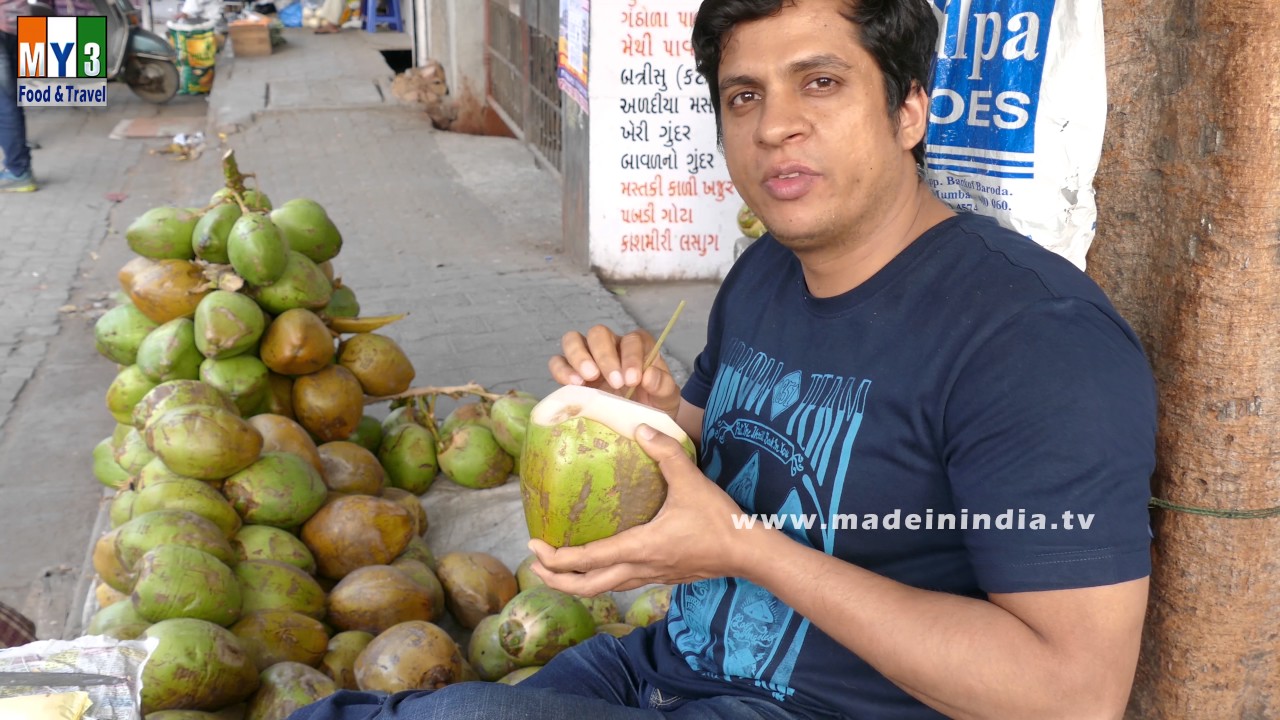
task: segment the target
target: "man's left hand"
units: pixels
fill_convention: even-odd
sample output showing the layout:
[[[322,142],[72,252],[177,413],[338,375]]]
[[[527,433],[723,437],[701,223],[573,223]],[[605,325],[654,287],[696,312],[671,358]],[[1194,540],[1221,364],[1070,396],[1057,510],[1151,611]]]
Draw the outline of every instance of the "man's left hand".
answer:
[[[657,461],[668,485],[665,502],[651,522],[581,546],[555,548],[535,538],[528,545],[538,558],[532,569],[552,588],[580,596],[594,596],[610,590],[623,591],[654,583],[677,584],[701,579],[738,575],[749,531],[735,529],[733,517],[743,511],[720,487],[703,475],[676,440],[643,424],[637,429],[636,440],[649,456]]]

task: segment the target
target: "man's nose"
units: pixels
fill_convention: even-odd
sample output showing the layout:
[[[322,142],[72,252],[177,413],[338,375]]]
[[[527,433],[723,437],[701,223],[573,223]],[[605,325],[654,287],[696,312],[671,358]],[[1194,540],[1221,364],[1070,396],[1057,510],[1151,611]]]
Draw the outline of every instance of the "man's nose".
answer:
[[[796,138],[804,136],[808,131],[809,123],[801,102],[791,94],[774,92],[765,95],[758,118],[756,133],[756,140],[758,144],[771,146],[780,145]]]

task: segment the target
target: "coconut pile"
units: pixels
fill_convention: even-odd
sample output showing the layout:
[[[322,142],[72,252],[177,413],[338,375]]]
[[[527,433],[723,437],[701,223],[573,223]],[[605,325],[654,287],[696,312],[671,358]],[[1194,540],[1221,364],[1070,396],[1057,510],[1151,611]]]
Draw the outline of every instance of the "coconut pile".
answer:
[[[477,385],[414,389],[415,366],[384,328],[404,315],[361,316],[357,297],[333,271],[343,237],[318,202],[296,198],[276,207],[228,153],[223,162],[227,182],[203,209],[156,207],[134,220],[125,235],[136,256],[120,270],[121,302],[95,324],[96,348],[120,368],[105,397],[117,429],[93,450],[94,475],[115,492],[110,508],[111,527],[93,546],[97,607],[87,634],[159,641],[143,672],[142,711],[148,720],[276,720],[339,689],[395,691],[436,688],[466,680],[517,683],[565,649],[598,633],[623,634],[665,616],[671,589],[657,586],[639,596],[623,617],[613,596],[580,599],[543,586],[525,562],[513,571],[492,555],[472,551],[435,555],[424,539],[429,523],[421,499],[440,475],[475,490],[500,486],[518,472],[535,397],[521,392],[494,394]],[[437,424],[434,400],[472,398]],[[366,407],[385,402],[393,407],[383,420],[364,413]]]

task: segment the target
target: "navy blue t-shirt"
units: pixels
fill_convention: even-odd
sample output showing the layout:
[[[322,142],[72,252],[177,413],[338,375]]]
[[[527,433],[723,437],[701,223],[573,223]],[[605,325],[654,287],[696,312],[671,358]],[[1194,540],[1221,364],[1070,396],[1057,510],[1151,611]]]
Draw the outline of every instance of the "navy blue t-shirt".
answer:
[[[1149,574],[1148,480],[1154,467],[1155,393],[1153,378],[1139,341],[1096,284],[1068,261],[980,215],[959,215],[934,226],[866,282],[836,298],[811,297],[796,257],[767,234],[748,249],[725,278],[710,315],[707,342],[682,397],[705,410],[700,466],[745,509],[781,523],[793,539],[909,586],[966,596],[1108,585]],[[768,697],[804,715],[903,720],[939,717],[758,585],[728,577],[677,586],[667,620],[625,639],[641,676],[679,697],[744,694]]]

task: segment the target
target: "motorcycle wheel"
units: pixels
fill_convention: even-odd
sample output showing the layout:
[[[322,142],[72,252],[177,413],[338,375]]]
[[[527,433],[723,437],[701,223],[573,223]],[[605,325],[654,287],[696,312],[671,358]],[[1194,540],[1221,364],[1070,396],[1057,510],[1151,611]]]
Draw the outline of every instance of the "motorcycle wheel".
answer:
[[[176,95],[179,88],[180,80],[179,70],[174,63],[150,58],[133,57],[126,61],[124,79],[134,94],[144,101],[157,104],[165,103]]]

